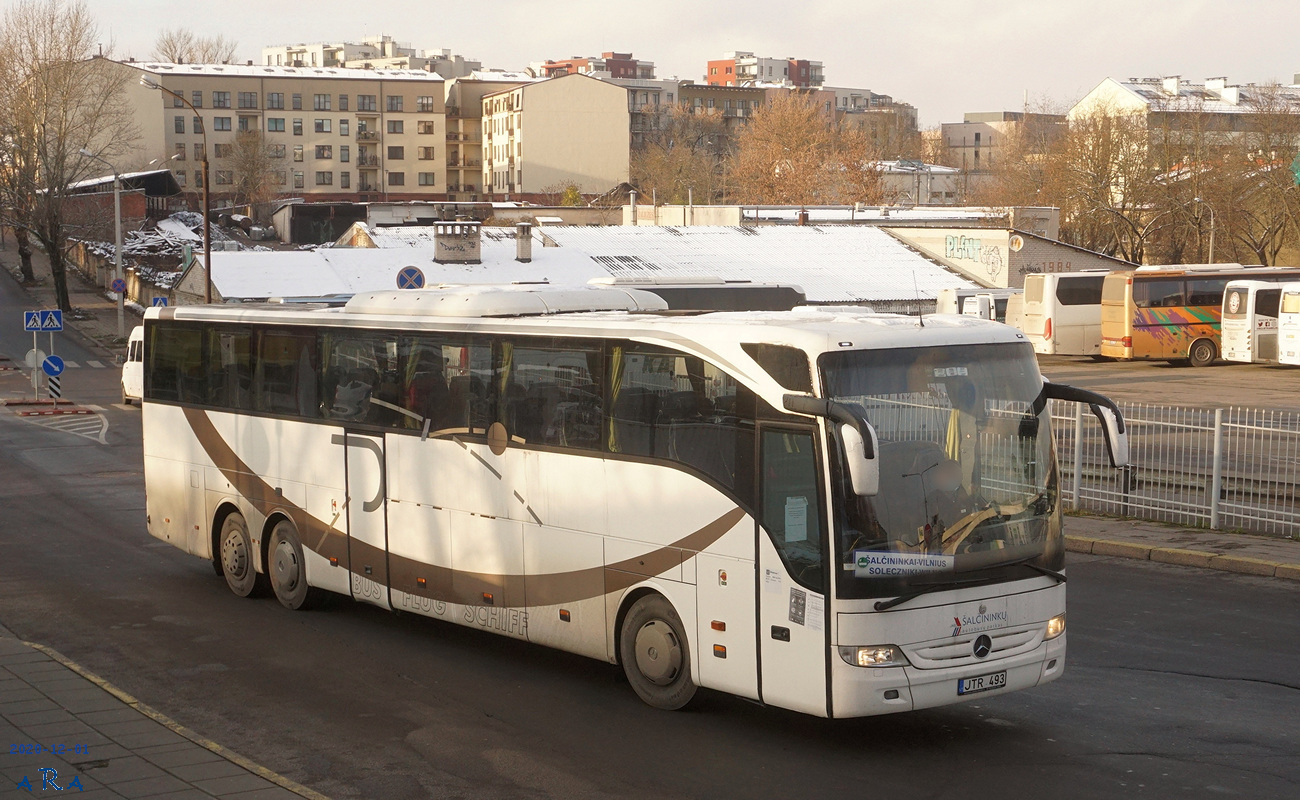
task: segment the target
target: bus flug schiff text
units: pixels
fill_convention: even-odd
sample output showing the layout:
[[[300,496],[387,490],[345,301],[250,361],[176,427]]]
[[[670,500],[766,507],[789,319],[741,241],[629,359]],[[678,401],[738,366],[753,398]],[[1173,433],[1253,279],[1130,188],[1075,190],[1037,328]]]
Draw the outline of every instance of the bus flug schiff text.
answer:
[[[330,592],[620,664],[640,698],[661,709],[681,708],[703,686],[816,716],[849,717],[930,707],[1039,685],[1063,674],[1066,647],[1060,488],[1047,405],[1052,397],[1085,402],[1101,417],[1116,464],[1128,460],[1123,420],[1108,398],[1043,380],[1028,342],[1015,329],[967,316],[905,317],[855,309],[669,314],[659,296],[636,288],[448,287],[358,294],[344,304],[149,308],[145,319],[144,456],[149,533],[215,565],[235,595],[248,596],[267,586],[286,608],[301,610]]]

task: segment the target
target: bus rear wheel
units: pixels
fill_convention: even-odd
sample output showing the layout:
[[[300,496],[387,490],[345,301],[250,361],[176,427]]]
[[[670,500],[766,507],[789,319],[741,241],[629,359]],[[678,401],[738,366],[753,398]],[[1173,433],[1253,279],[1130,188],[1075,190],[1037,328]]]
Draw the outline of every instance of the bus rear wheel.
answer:
[[[691,665],[689,648],[681,621],[671,604],[662,595],[652,594],[638,599],[629,611],[620,632],[619,653],[622,666],[630,684],[642,700],[653,707],[665,710],[679,710],[691,701],[697,689],[691,678]]]
[[[259,576],[254,565],[253,556],[254,551],[245,521],[241,514],[236,512],[228,515],[223,523],[219,540],[219,550],[221,570],[231,591],[242,598],[254,595],[259,589]]]
[[[1210,365],[1215,359],[1217,355],[1217,348],[1211,340],[1207,339],[1199,339],[1194,341],[1189,350],[1189,361],[1192,366],[1197,367],[1202,367]]]
[[[294,526],[285,519],[274,525],[269,544],[269,563],[268,570],[271,586],[279,602],[289,610],[305,610],[318,605],[321,593],[307,584],[304,552]]]

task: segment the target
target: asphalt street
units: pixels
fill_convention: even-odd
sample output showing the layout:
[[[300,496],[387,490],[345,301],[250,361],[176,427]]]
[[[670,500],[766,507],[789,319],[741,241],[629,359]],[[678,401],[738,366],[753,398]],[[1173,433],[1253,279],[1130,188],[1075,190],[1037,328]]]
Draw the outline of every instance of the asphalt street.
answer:
[[[1231,796],[1293,798],[1300,794],[1300,672],[1300,588],[1295,583],[1150,563],[1069,554],[1069,665],[1062,680],[1040,689],[924,712],[860,720],[822,721],[706,692],[689,712],[663,713],[643,705],[610,665],[418,617],[396,615],[340,598],[323,611],[290,613],[272,599],[245,600],[232,596],[208,564],[149,537],[144,529],[139,410],[118,406],[115,369],[80,372],[76,399],[104,407],[107,445],[0,411],[0,623],[22,638],[52,646],[182,724],[300,783],[336,798],[529,797],[1067,797],[1074,798]],[[31,342],[22,334],[12,282],[0,276],[0,353],[20,360]],[[27,383],[20,373],[0,373],[0,398],[21,394]]]

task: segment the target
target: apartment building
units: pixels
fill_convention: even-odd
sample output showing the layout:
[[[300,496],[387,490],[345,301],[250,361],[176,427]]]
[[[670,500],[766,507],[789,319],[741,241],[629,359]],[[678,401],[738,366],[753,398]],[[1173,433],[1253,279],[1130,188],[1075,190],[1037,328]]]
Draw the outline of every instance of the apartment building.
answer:
[[[1177,75],[1158,78],[1105,79],[1068,111],[1067,118],[1072,121],[1096,112],[1143,116],[1150,130],[1162,129],[1176,130],[1185,125],[1205,128],[1229,136],[1249,129],[1251,117],[1261,112],[1287,107],[1300,107],[1300,86],[1239,85],[1230,83],[1226,77],[1209,78],[1200,83],[1186,80]]]
[[[454,53],[449,49],[417,51],[408,44],[395,42],[390,35],[364,37],[359,43],[342,42],[276,45],[263,47],[262,60],[264,66],[331,67],[370,69],[424,70],[437,73],[447,79],[466,76],[482,67],[479,62]]]
[[[653,80],[655,70],[653,62],[635,59],[632,53],[604,52],[600,57],[588,56],[577,56],[556,61],[552,60],[530,64],[530,71],[536,76],[542,78],[558,77],[569,74],[581,74],[610,77],[617,79],[630,79]]]
[[[784,84],[802,88],[817,88],[824,84],[823,62],[803,59],[760,57],[749,51],[734,51],[726,54],[723,58],[707,62],[705,82],[712,85],[729,86],[742,86],[760,83]]]
[[[131,71],[126,90],[142,135],[135,152],[123,159],[123,167],[164,156],[184,191],[195,194],[201,189],[201,166],[206,141],[213,192],[218,199],[235,185],[234,144],[241,131],[260,131],[270,148],[281,194],[320,200],[444,199],[447,193],[447,149],[444,78],[427,71],[245,65],[186,65],[105,61],[106,67]],[[141,85],[142,76],[191,103],[198,117],[179,98]]]
[[[547,200],[568,185],[576,185],[583,194],[601,194],[629,180],[630,116],[627,88],[576,73],[485,94],[482,100],[483,152],[482,183],[489,199]]]
[[[485,193],[483,182],[483,99],[486,95],[531,82],[533,78],[520,73],[503,73],[477,72],[467,78],[454,78],[445,82],[447,198],[454,201],[479,201]]]
[[[1003,111],[996,112],[966,113],[962,123],[943,123],[941,127],[942,143],[946,152],[945,161],[950,165],[966,171],[983,171],[993,168],[1011,143],[1021,140],[1021,146],[1031,148],[1028,153],[1041,154],[1066,131],[1066,115]]]

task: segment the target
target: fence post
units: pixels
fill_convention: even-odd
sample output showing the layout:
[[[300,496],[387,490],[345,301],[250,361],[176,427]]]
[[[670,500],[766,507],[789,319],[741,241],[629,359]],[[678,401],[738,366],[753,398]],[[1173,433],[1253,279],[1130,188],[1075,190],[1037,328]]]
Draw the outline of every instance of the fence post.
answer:
[[[1222,457],[1223,435],[1223,408],[1215,409],[1213,440],[1213,453],[1212,476],[1209,501],[1210,517],[1210,529],[1219,529],[1220,503],[1223,476]]]
[[[1081,508],[1080,492],[1081,494],[1083,451],[1083,403],[1074,403],[1076,412],[1074,436],[1073,473],[1073,509],[1077,511]]]

